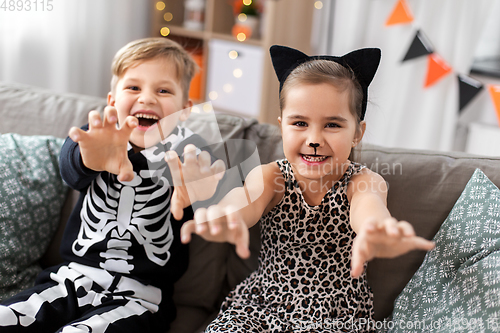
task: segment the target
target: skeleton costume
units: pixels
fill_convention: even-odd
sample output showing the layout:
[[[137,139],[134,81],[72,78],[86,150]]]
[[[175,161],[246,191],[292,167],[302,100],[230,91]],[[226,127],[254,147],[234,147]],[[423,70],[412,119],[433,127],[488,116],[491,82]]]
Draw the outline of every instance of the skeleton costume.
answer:
[[[173,190],[170,173],[164,158],[166,150],[175,150],[180,157],[186,144],[193,144],[198,147],[206,146],[202,138],[185,128],[176,127],[170,135],[157,145],[135,153],[129,143],[128,155],[133,167],[135,178],[128,182],[120,182],[114,174],[93,171],[83,165],[78,144],[68,138],[62,149],[60,159],[61,175],[70,187],[80,191],[79,199],[68,221],[61,246],[61,251],[65,264],[48,269],[40,274],[35,287],[13,297],[0,305],[0,332],[162,332],[167,330],[171,321],[175,318],[175,308],[172,300],[173,284],[185,271],[188,263],[187,246],[180,243],[180,229],[183,222],[192,218],[191,207],[185,208],[183,221],[176,221],[170,214],[170,201]]]

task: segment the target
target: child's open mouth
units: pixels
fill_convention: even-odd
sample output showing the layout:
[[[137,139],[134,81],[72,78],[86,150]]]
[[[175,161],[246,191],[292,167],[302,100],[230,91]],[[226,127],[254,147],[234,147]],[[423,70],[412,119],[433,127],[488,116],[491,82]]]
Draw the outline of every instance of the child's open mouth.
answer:
[[[307,155],[301,154],[302,158],[307,162],[312,163],[318,163],[322,162],[327,159],[328,156],[318,155]]]
[[[146,129],[154,125],[158,122],[160,118],[157,115],[148,113],[137,113],[133,115],[138,119],[140,128]]]

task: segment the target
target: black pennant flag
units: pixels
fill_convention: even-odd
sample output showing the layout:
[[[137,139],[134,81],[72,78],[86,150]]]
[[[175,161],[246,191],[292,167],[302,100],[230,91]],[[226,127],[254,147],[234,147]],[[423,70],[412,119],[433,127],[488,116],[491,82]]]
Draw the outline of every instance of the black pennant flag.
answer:
[[[460,74],[458,75],[459,87],[459,112],[461,112],[464,107],[483,89],[483,84],[480,82],[465,75]]]
[[[404,58],[402,62],[419,57],[433,53],[434,51],[429,40],[427,38],[420,30],[418,30],[411,45]]]

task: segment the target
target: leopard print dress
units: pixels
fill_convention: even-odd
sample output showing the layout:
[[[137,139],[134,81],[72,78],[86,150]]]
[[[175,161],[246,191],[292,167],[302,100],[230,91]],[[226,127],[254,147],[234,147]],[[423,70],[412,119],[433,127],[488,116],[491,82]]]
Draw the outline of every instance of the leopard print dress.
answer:
[[[320,206],[311,206],[306,203],[293,173],[291,166],[287,160],[277,161],[285,181],[285,192],[283,198],[277,206],[260,220],[262,243],[258,269],[237,286],[228,296],[222,305],[220,314],[207,328],[207,332],[370,332],[370,325],[366,325],[373,317],[372,294],[368,286],[365,274],[355,279],[350,276],[350,259],[352,242],[355,236],[349,222],[349,203],[347,199],[347,185],[351,177],[362,169],[361,165],[351,162],[346,172],[325,195]]]

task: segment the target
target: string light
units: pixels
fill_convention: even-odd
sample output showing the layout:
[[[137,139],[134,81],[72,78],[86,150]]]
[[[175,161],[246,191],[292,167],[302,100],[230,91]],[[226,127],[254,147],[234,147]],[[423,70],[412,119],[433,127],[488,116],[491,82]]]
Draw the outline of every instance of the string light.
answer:
[[[197,106],[193,106],[191,109],[191,113],[201,113],[198,107]]]
[[[247,15],[244,13],[240,13],[238,16],[238,20],[241,22],[245,22],[247,19]]]
[[[170,22],[173,18],[173,14],[170,12],[166,12],[168,13],[165,13],[163,17],[165,21]]]
[[[237,51],[235,50],[231,50],[228,54],[229,58],[233,60],[237,58],[239,55]]]
[[[212,100],[216,100],[218,97],[218,93],[215,91],[211,91],[209,94],[209,98]]]
[[[240,78],[243,74],[242,70],[239,68],[237,68],[233,70],[233,76],[236,78]]]
[[[170,29],[167,27],[162,27],[160,31],[160,34],[165,37],[169,35],[170,33]]]
[[[318,9],[322,9],[323,7],[323,2],[321,1],[316,1],[314,4],[315,8]]]
[[[158,1],[156,4],[156,9],[160,11],[163,11],[164,10],[166,6],[164,2],[162,1]]]
[[[250,6],[252,4],[252,0],[243,0],[243,4],[246,6]]]
[[[237,40],[241,42],[245,41],[246,39],[247,38],[245,33],[241,32],[237,34]]]
[[[225,84],[223,87],[224,92],[229,93],[231,93],[233,90],[233,86],[230,84]]]
[[[203,106],[203,111],[207,113],[211,112],[212,111],[213,111],[212,105],[209,103],[205,103]]]

